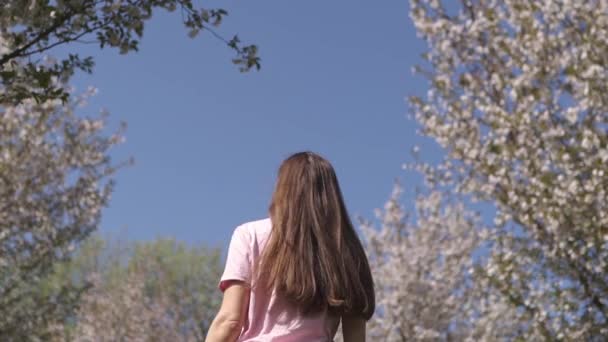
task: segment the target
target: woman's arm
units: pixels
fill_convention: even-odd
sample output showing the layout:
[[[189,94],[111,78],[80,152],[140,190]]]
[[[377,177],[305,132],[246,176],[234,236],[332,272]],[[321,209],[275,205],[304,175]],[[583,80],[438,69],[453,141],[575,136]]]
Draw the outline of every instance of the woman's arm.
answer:
[[[342,330],[344,342],[365,342],[366,338],[366,323],[365,319],[357,317],[349,316],[342,316]]]
[[[217,315],[211,324],[205,342],[232,342],[237,340],[242,330],[247,313],[250,291],[249,286],[240,281],[233,281],[225,290],[221,306]]]

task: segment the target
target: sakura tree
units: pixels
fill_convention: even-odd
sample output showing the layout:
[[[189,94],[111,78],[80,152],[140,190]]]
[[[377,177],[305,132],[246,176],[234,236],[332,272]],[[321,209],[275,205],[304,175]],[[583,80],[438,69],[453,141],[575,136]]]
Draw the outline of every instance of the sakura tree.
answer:
[[[470,272],[474,264],[473,253],[479,246],[481,232],[479,219],[475,213],[465,210],[464,206],[437,189],[419,195],[416,201],[416,210],[413,216],[400,205],[401,186],[396,184],[391,197],[383,209],[377,211],[378,227],[372,221],[364,221],[361,226],[376,286],[377,312],[371,321],[368,335],[371,340],[386,341],[398,341],[463,340],[471,334],[473,318],[474,290]]]
[[[191,0],[165,0],[157,1],[71,0],[45,1],[16,0],[0,2],[0,337],[7,341],[48,340],[53,333],[48,327],[61,325],[63,319],[71,316],[86,285],[63,284],[59,286],[45,286],[46,279],[59,263],[68,260],[79,243],[98,227],[102,208],[107,204],[112,188],[112,177],[118,165],[111,163],[108,150],[122,139],[121,131],[114,135],[106,134],[105,115],[89,116],[77,110],[89,94],[82,98],[69,87],[70,77],[77,71],[92,72],[94,59],[79,54],[75,44],[94,41],[101,47],[116,48],[121,54],[136,51],[147,22],[157,10],[178,11],[189,36],[193,37],[204,30],[220,39],[236,53],[233,61],[243,71],[259,67],[256,45],[243,46],[237,37],[225,39],[215,31],[227,14],[223,9],[198,8]],[[70,54],[60,58],[48,57],[55,47],[70,44]]]
[[[44,333],[44,329],[49,323],[66,315],[77,300],[82,288],[67,286],[47,291],[39,291],[39,284],[52,270],[54,264],[68,258],[78,243],[96,229],[100,219],[101,209],[107,204],[113,183],[111,178],[116,166],[111,161],[107,151],[122,140],[121,134],[107,136],[103,133],[105,117],[79,117],[74,114],[75,108],[82,99],[74,98],[66,106],[59,100],[49,100],[39,103],[32,99],[25,99],[15,106],[6,104],[0,107],[0,336],[20,340]]]
[[[524,340],[600,341],[608,334],[608,134],[608,2],[601,0],[579,1],[529,0],[464,0],[458,3],[435,0],[410,0],[410,15],[418,33],[428,44],[423,65],[415,69],[429,80],[429,90],[425,97],[410,97],[413,113],[422,128],[422,133],[436,141],[446,152],[444,162],[427,174],[475,200],[490,202],[496,209],[488,262],[475,272],[477,281],[494,291],[487,298],[483,311],[492,316],[511,306],[514,336]]]

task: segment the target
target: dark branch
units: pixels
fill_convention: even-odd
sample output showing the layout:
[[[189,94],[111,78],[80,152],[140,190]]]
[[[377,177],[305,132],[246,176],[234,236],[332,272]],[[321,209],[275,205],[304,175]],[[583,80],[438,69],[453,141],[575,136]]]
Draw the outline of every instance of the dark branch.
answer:
[[[39,33],[36,37],[26,44],[19,48],[7,54],[3,55],[0,59],[0,67],[4,67],[4,64],[13,59],[19,57],[23,57],[33,54],[31,53],[26,53],[27,50],[44,39],[45,39],[52,33],[63,25],[66,21],[70,19],[73,13],[67,11],[66,15],[61,16],[61,18],[53,23],[51,26]]]

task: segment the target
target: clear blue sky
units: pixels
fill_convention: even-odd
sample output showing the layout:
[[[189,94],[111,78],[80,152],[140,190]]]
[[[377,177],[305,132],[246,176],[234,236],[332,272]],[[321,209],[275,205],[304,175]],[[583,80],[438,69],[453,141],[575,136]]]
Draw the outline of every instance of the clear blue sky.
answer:
[[[351,215],[373,217],[373,209],[382,206],[390,193],[394,178],[404,176],[401,166],[409,157],[409,149],[422,139],[415,135],[415,123],[407,118],[406,96],[426,92],[426,82],[409,71],[418,62],[425,43],[416,37],[408,14],[407,1],[325,1],[229,0],[204,2],[207,7],[223,7],[231,13],[219,31],[227,36],[237,32],[243,41],[259,44],[263,67],[260,72],[241,74],[230,62],[232,52],[208,34],[203,33],[194,40],[187,38],[178,13],[157,12],[147,26],[139,53],[121,57],[115,50],[99,50],[92,45],[78,46],[78,51],[95,55],[97,65],[92,76],[79,75],[74,82],[81,89],[88,85],[95,85],[100,91],[84,112],[95,112],[103,107],[110,111],[113,126],[121,119],[128,123],[127,142],[113,151],[116,161],[134,156],[136,164],[119,172],[110,207],[103,212],[102,232],[126,230],[129,239],[149,239],[159,236],[174,236],[179,240],[225,247],[234,227],[242,222],[265,217],[277,169],[281,161],[291,153],[301,150],[313,150],[327,157],[335,165]],[[412,187],[419,178],[402,178],[405,187]]]

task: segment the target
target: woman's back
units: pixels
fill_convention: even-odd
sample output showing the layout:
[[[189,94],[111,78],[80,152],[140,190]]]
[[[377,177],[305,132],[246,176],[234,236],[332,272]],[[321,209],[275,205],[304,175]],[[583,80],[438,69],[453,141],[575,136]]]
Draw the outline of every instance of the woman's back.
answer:
[[[343,323],[344,337],[351,341],[365,341],[365,322],[371,318],[375,309],[374,285],[367,257],[348,214],[333,166],[321,156],[311,152],[300,152],[289,157],[280,166],[276,184],[269,208],[270,219],[249,222],[236,228],[230,244],[225,271],[220,282],[220,287],[224,294],[221,307],[210,328],[206,342],[260,341],[324,342],[333,340],[341,316]]]
[[[225,270],[220,283],[220,288],[223,290],[230,285],[230,281],[243,281],[251,286],[247,315],[239,341],[312,341],[331,341],[336,332],[340,318],[325,311],[318,313],[304,315],[299,312],[300,310],[286,299],[276,295],[276,290],[268,290],[263,278],[253,281],[260,257],[270,235],[272,227],[270,218],[246,223],[236,228],[229,247]]]

